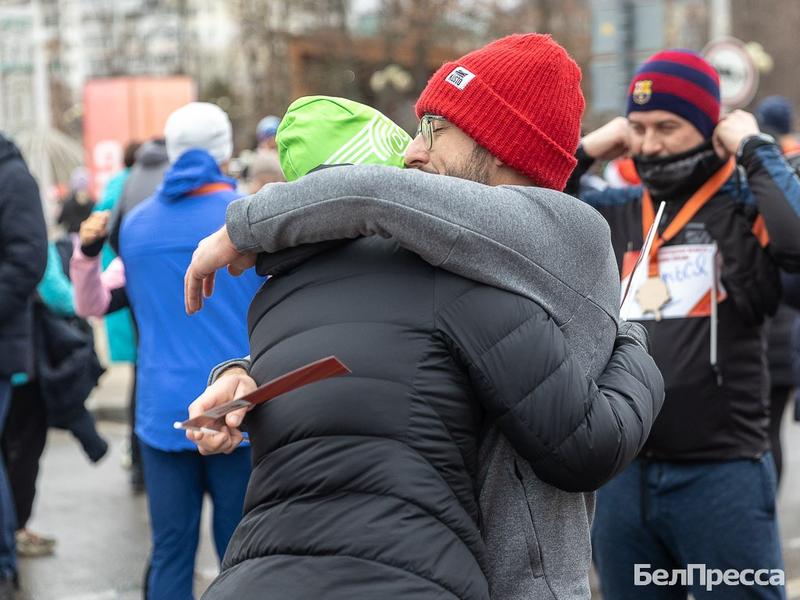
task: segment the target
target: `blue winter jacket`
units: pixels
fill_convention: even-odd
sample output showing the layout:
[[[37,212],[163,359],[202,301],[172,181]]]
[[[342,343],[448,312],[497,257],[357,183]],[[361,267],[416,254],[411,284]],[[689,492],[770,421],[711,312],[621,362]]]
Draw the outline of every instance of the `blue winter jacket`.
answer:
[[[248,307],[262,281],[252,270],[237,279],[222,271],[217,274],[214,295],[201,312],[190,317],[184,311],[184,275],[198,242],[224,225],[227,205],[237,198],[234,181],[224,176],[212,157],[203,150],[190,150],[183,154],[166,173],[164,181],[153,197],[141,203],[123,219],[120,237],[120,254],[125,265],[127,293],[137,321],[139,336],[136,424],[136,433],[145,444],[164,451],[195,450],[195,446],[181,432],[173,429],[173,422],[187,418],[187,406],[204,390],[208,373],[214,365],[233,356],[242,356],[249,352],[246,318]]]

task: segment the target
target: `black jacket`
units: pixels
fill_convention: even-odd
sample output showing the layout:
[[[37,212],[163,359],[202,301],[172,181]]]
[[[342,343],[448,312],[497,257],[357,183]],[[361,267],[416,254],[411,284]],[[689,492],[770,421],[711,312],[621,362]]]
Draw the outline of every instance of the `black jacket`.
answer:
[[[795,315],[800,309],[800,273],[789,274],[787,273],[782,273],[783,293],[783,299],[786,308],[795,311]],[[789,385],[794,386],[800,386],[800,319],[795,318],[792,323],[792,328],[790,334],[790,346],[791,356],[792,380]],[[800,412],[800,405],[798,405],[798,410],[796,410],[796,419]]]
[[[47,407],[49,426],[71,430],[74,422],[78,421],[86,411],[84,404],[104,371],[95,352],[92,332],[84,320],[76,318],[67,318],[56,315],[39,300],[34,305],[34,328],[36,380]]]
[[[729,298],[718,305],[718,365],[715,371],[710,362],[710,318],[698,317],[644,322],[649,332],[651,351],[666,380],[666,400],[642,455],[661,460],[723,460],[758,457],[768,450],[768,400],[769,380],[765,351],[764,319],[776,312],[781,293],[779,267],[791,271],[800,271],[800,184],[776,145],[754,137],[746,143],[736,172],[668,245],[717,243],[722,259],[721,279]],[[641,187],[582,193],[581,198],[599,210],[610,224],[613,246],[621,266],[624,252],[643,248]],[[686,199],[670,200],[658,232],[663,232]],[[587,170],[592,161],[579,149],[579,165],[571,180],[570,190],[575,190],[575,177]],[[770,235],[767,245],[752,230],[761,216]]]
[[[31,374],[33,365],[32,337],[33,333],[31,297],[44,272],[47,260],[47,232],[37,185],[17,148],[12,142],[0,135],[0,379],[9,379],[13,373],[22,372]]]
[[[302,387],[253,410],[246,419],[255,460],[242,520],[228,546],[221,573],[203,598],[351,599],[356,598],[488,598],[476,481],[478,443],[487,423],[498,422],[507,437],[543,480],[566,489],[593,489],[625,467],[641,447],[663,396],[661,376],[644,348],[632,338],[621,337],[608,369],[598,380],[602,393],[570,355],[560,331],[539,305],[514,294],[478,284],[434,268],[388,240],[375,237],[344,244],[268,281],[252,302],[249,315],[253,377],[260,383],[331,353],[351,367],[352,374]],[[268,270],[273,275],[294,264],[289,260]]]
[[[67,233],[78,233],[82,222],[90,216],[96,203],[86,192],[79,192],[73,191],[62,203],[61,211],[57,220],[58,224],[63,226]]]
[[[793,366],[792,335],[794,324],[798,316],[798,311],[785,303],[781,303],[774,317],[768,323],[768,341],[767,356],[769,368],[770,381],[771,387],[791,387],[795,385]]]
[[[768,342],[768,349],[767,353],[771,386],[790,387],[796,385],[795,372],[800,370],[800,364],[793,364],[798,361],[795,357],[798,353],[798,349],[793,349],[792,333],[798,316],[797,308],[792,308],[788,303],[782,303],[769,325]],[[800,154],[786,155],[786,160],[799,176],[800,174]]]

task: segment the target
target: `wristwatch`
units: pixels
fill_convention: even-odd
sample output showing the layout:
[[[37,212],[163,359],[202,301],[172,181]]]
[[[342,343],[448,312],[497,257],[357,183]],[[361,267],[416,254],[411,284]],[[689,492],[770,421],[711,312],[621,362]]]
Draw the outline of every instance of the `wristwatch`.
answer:
[[[736,160],[740,161],[743,155],[745,147],[747,143],[755,139],[759,139],[765,143],[773,144],[777,143],[774,137],[766,133],[762,132],[757,133],[743,138],[738,147],[736,153]]]

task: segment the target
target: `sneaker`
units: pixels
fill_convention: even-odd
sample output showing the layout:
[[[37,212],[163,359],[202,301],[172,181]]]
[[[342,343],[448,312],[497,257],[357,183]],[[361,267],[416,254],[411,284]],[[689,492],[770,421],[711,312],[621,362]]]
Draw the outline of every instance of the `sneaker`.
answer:
[[[16,532],[16,547],[17,555],[21,557],[31,558],[36,557],[53,555],[56,542],[54,538],[38,535],[26,529],[23,529]]]

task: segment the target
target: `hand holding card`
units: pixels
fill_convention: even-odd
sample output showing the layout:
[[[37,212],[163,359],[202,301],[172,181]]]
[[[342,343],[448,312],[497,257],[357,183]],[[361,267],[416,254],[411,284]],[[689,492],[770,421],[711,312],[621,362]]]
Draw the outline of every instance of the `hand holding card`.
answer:
[[[182,429],[207,433],[218,433],[225,426],[224,417],[230,412],[244,408],[248,408],[268,401],[278,396],[308,384],[332,377],[349,373],[349,369],[334,356],[329,356],[301,367],[274,379],[266,383],[244,396],[214,407],[200,415],[182,422],[176,422],[172,425],[177,429]]]

